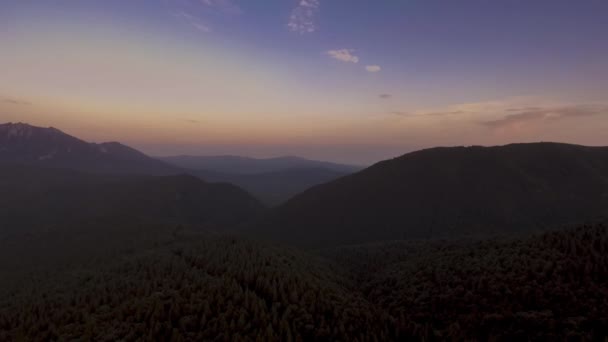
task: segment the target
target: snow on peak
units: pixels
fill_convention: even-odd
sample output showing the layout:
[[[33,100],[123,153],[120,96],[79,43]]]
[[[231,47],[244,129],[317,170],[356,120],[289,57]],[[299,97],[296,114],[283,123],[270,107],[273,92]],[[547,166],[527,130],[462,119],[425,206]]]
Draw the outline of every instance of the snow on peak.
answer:
[[[13,137],[25,138],[28,139],[32,137],[33,133],[33,127],[29,125],[21,123],[14,123],[16,124],[9,123],[5,128],[6,135],[10,138]]]
[[[0,124],[0,137],[26,139],[31,139],[41,135],[50,136],[56,136],[63,135],[64,133],[52,127],[46,128],[38,127],[34,126],[24,123],[19,122],[17,123],[12,123],[11,122],[4,124]]]

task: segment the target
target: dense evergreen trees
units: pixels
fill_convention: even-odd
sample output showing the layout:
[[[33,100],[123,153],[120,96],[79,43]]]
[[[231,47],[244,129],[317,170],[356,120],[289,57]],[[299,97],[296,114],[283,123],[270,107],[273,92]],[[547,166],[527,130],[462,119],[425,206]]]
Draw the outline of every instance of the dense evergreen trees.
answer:
[[[332,249],[316,254],[229,237],[174,234],[176,238],[122,257],[102,260],[98,266],[58,274],[55,280],[32,284],[2,296],[0,302],[0,340],[127,340],[307,341],[465,340],[604,340],[608,335],[608,231],[605,225],[593,225],[516,240],[453,242],[397,242]]]
[[[22,291],[9,298],[0,308],[0,340],[23,338],[30,340],[38,340],[82,338],[107,341],[144,339],[148,340],[293,341],[318,340],[338,340],[351,341],[384,340],[388,337],[388,330],[380,312],[372,307],[360,294],[348,288],[348,281],[329,266],[294,251],[228,238],[206,238],[192,243],[181,243],[158,249],[91,273],[81,274],[68,284],[64,282],[55,284],[56,288]]]
[[[423,243],[409,242],[349,248],[333,251],[342,263],[348,266],[363,285],[362,290],[368,300],[385,310],[395,320],[396,338],[446,339],[513,340],[558,340],[566,337],[578,340],[603,340],[608,334],[608,231],[606,225],[595,225],[559,232],[548,233],[532,238],[508,241],[486,241],[462,243]]]

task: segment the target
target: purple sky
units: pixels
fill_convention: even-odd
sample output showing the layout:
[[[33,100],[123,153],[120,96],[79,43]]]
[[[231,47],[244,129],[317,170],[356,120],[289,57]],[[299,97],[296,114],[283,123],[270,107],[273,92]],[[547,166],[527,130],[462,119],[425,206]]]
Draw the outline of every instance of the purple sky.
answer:
[[[608,19],[608,2],[587,0],[572,1],[548,0],[473,1],[405,0],[384,1],[342,0],[177,0],[31,1],[9,0],[0,3],[0,42],[4,44],[0,58],[0,121],[21,121],[43,126],[53,126],[90,141],[119,140],[153,155],[184,154],[237,154],[261,157],[291,155],[353,163],[370,163],[416,149],[440,145],[499,144],[528,141],[557,141],[608,146]]]

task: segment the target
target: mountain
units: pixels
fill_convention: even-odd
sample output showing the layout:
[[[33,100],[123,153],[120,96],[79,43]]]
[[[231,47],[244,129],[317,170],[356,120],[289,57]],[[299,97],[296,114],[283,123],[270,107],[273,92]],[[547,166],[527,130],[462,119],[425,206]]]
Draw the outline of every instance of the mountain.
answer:
[[[259,159],[237,156],[182,156],[161,157],[159,159],[182,168],[189,169],[204,170],[230,174],[253,174],[268,173],[298,169],[325,169],[342,173],[351,173],[362,169],[358,166],[339,164],[328,162],[304,159],[304,158],[289,156],[264,159]]]
[[[237,187],[229,184],[210,184],[190,175],[162,176],[102,175],[82,173],[78,171],[53,168],[41,168],[29,166],[0,165],[0,213],[3,232],[12,232],[35,227],[50,227],[60,224],[95,221],[116,222],[188,223],[202,225],[208,228],[226,228],[254,218],[264,210],[263,206],[249,194]]]
[[[65,168],[101,173],[135,173],[155,175],[167,175],[182,173],[179,169],[163,162],[147,156],[140,152],[127,146],[115,142],[96,144],[83,141],[54,128],[41,128],[22,123],[0,124],[0,163],[14,163],[46,167]]]
[[[255,174],[231,174],[212,171],[200,170],[193,170],[192,173],[208,181],[215,182],[225,182],[234,184],[246,190],[264,203],[271,206],[277,205],[284,202],[299,193],[307,189],[316,185],[326,183],[346,175],[347,173],[321,168],[298,168]]]
[[[394,159],[378,163],[362,171],[307,190],[277,208],[252,229],[253,234],[306,246],[317,246],[412,238],[437,238],[518,233],[608,216],[608,148],[549,143],[533,143],[490,147],[469,147],[435,148],[410,153]]]
[[[333,180],[356,170],[354,166],[315,161],[294,157],[287,157],[268,159],[258,159],[239,157],[171,157],[160,160],[148,156],[134,149],[116,142],[103,143],[99,144],[89,143],[64,133],[54,128],[43,128],[21,123],[0,124],[0,163],[37,166],[49,168],[62,168],[104,174],[176,175],[185,173],[195,175],[206,181],[231,183],[243,188],[268,205],[276,205],[313,186]]]

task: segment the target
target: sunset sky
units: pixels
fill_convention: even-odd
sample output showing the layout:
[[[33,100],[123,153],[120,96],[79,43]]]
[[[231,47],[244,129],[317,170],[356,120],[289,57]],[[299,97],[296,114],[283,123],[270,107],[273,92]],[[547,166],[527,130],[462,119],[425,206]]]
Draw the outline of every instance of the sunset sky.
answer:
[[[52,126],[89,141],[120,141],[152,155],[191,154],[232,154],[262,157],[289,155],[365,165],[417,149],[441,145],[493,145],[513,142],[552,141],[608,146],[608,0],[563,0],[385,0],[54,0],[1,0],[0,13],[0,122],[25,122],[39,126]]]

